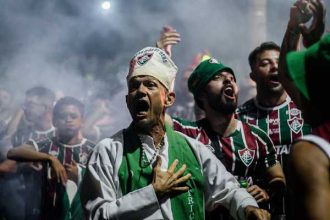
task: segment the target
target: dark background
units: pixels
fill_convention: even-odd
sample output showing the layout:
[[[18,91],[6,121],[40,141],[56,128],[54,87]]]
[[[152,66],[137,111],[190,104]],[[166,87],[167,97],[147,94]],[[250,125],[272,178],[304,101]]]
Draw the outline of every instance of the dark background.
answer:
[[[26,89],[37,84],[43,84],[53,89],[62,91],[66,94],[84,98],[97,90],[110,95],[115,105],[119,108],[125,107],[124,98],[126,91],[125,78],[130,58],[140,49],[146,46],[153,45],[158,38],[163,25],[169,24],[175,27],[182,35],[182,42],[173,49],[173,59],[181,71],[190,63],[194,55],[204,49],[208,50],[212,55],[233,68],[236,73],[241,89],[240,102],[244,101],[252,94],[248,82],[249,68],[247,58],[250,51],[258,45],[251,45],[251,38],[266,34],[266,40],[271,40],[280,44],[286,27],[290,8],[294,1],[290,0],[266,0],[266,33],[251,32],[249,17],[249,10],[253,0],[111,0],[112,8],[108,11],[102,10],[100,6],[102,1],[92,0],[0,0],[0,85],[7,85],[19,94],[23,94]],[[326,22],[329,30],[329,15]],[[329,0],[325,4],[329,8]],[[182,89],[178,85],[177,90]]]

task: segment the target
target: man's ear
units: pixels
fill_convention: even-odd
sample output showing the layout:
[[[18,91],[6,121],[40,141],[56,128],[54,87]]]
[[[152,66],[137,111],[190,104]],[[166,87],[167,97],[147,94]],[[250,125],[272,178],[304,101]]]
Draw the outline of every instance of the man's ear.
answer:
[[[251,80],[256,81],[255,75],[253,71],[251,73],[250,71],[249,77],[250,75]]]
[[[167,96],[166,94],[165,107],[167,108],[173,105],[175,101],[176,97],[176,96],[174,92],[168,92]]]

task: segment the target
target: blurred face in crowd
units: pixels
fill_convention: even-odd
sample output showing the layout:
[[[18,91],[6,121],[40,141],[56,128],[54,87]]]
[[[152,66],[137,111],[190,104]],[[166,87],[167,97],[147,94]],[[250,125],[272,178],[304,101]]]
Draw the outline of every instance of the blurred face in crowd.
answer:
[[[134,123],[141,128],[148,128],[153,126],[157,124],[164,123],[165,108],[173,104],[175,96],[173,92],[168,92],[166,88],[155,78],[151,76],[137,76],[130,79],[128,83],[128,94],[126,98],[127,105]]]
[[[207,105],[214,110],[226,114],[233,114],[237,107],[238,95],[238,87],[236,83],[235,78],[231,73],[226,71],[222,71],[215,75],[208,83],[205,88],[203,92],[202,98],[203,100],[204,106]]]
[[[24,114],[27,121],[33,123],[37,122],[39,120],[43,120],[43,118],[45,115],[49,110],[50,106],[46,105],[38,96],[26,96],[25,101],[23,105]]]
[[[251,79],[256,82],[258,91],[263,92],[272,93],[283,94],[284,90],[284,89],[280,83],[278,77],[278,70],[279,52],[280,51],[276,50],[271,49],[273,50],[265,50],[258,54],[257,57],[255,64],[252,71],[250,75]]]
[[[60,108],[59,112],[55,115],[53,121],[59,135],[62,136],[67,136],[72,137],[76,135],[80,132],[80,130],[82,127],[83,120],[80,110],[79,112],[79,108],[74,105],[65,105]]]

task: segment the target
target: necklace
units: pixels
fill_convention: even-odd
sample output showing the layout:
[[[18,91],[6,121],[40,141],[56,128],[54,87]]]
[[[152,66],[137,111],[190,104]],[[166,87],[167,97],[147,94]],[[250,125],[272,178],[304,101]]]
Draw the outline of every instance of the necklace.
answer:
[[[159,155],[160,150],[162,149],[165,144],[164,143],[164,138],[162,138],[160,143],[155,147],[156,149],[152,156],[152,157],[149,161],[146,155],[146,153],[142,144],[141,144],[142,148],[141,152],[142,156],[141,154],[141,161],[140,159],[141,164],[139,165],[143,168],[146,168],[147,167],[154,162],[155,158]],[[141,143],[142,143],[142,142],[140,139]]]

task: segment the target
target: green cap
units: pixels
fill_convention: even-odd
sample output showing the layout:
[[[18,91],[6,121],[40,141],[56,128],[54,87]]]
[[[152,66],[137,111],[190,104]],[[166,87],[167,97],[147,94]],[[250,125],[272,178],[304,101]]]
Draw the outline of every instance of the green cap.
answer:
[[[191,92],[195,95],[201,91],[216,74],[223,71],[227,71],[229,72],[235,77],[234,73],[232,69],[219,62],[215,59],[214,58],[210,58],[200,63],[194,70],[190,76],[188,80],[188,87]],[[236,77],[235,80],[236,82]]]
[[[329,78],[328,74],[330,74],[330,36],[329,34],[324,37],[318,42],[314,44],[306,50],[297,52],[292,52],[288,53],[286,59],[288,67],[288,71],[290,76],[294,83],[302,94],[310,101],[311,96],[311,92],[321,91],[321,87],[327,87],[326,84],[329,83],[327,79]],[[308,81],[313,75],[313,82],[312,84]]]

